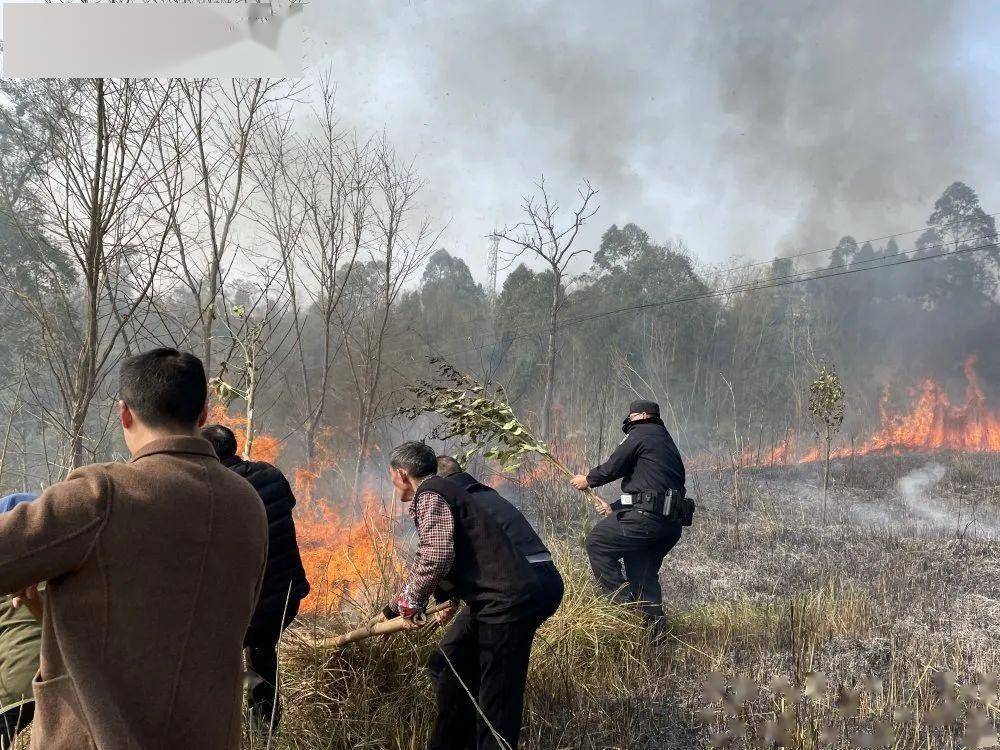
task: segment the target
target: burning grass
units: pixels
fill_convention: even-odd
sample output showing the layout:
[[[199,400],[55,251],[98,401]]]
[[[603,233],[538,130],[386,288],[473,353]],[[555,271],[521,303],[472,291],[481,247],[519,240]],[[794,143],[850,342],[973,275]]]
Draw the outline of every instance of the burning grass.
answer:
[[[834,459],[873,454],[895,454],[942,451],[965,452],[1000,452],[1000,412],[990,409],[976,373],[977,358],[973,355],[964,360],[966,387],[963,402],[954,404],[945,387],[933,379],[926,379],[910,390],[911,406],[907,411],[894,412],[890,406],[890,391],[885,391],[879,406],[880,424],[868,438],[839,447],[831,453]],[[769,446],[757,445],[744,451],[741,457],[744,466],[776,466],[817,461],[822,455],[810,439],[804,439],[790,428],[785,435]]]
[[[1000,673],[1000,646],[994,634],[1000,606],[1000,551],[970,533],[977,508],[1000,509],[996,452],[943,450],[950,442],[933,439],[934,455],[915,455],[877,434],[852,456],[834,456],[833,525],[819,523],[814,465],[761,465],[740,474],[742,504],[733,506],[732,472],[695,471],[691,479],[701,500],[699,519],[668,559],[662,574],[672,625],[666,640],[651,647],[635,614],[610,605],[597,595],[581,546],[587,523],[564,479],[545,465],[521,468],[518,484],[529,513],[548,535],[568,587],[563,607],[539,633],[527,686],[524,749],[748,747],[761,736],[795,750],[880,746],[906,750],[961,747],[968,727],[985,726],[998,715],[997,703],[967,690],[962,703],[949,702],[941,676],[951,672],[959,683],[975,684],[981,675]],[[371,616],[397,587],[402,568],[397,521],[372,490],[364,491],[358,504],[333,503],[316,489],[329,462],[321,456],[314,465],[294,472],[299,537],[313,592],[283,644],[284,731],[270,746],[285,750],[424,747],[433,717],[433,694],[423,666],[439,634],[433,631],[363,642],[334,653],[316,648],[316,638],[344,630]],[[971,361],[966,404],[952,407],[944,392],[925,383],[913,413],[886,420],[883,425],[922,426],[924,436],[942,435],[940,426],[984,425]],[[271,445],[266,436],[255,443],[255,453]],[[268,746],[248,736],[247,747]],[[899,524],[909,514],[921,524]]]
[[[576,549],[555,543],[554,550],[568,587],[560,611],[538,632],[527,691],[524,748],[627,748],[648,746],[660,730],[667,683],[657,671],[657,662],[645,640],[640,617],[597,596],[585,561]],[[439,634],[431,629],[390,639],[365,641],[334,653],[311,645],[327,630],[345,629],[350,625],[343,616],[322,624],[303,625],[288,635],[284,687],[288,708],[286,728],[281,740],[283,748],[423,748],[433,719],[434,698],[423,667]]]
[[[366,611],[383,602],[383,592],[396,586],[403,568],[397,544],[395,508],[384,506],[374,488],[365,486],[355,502],[352,491],[342,489],[336,502],[317,488],[328,487],[323,475],[339,470],[339,463],[322,442],[312,463],[293,469],[291,484],[296,498],[295,521],[302,561],[312,590],[300,606],[300,613],[333,617],[344,611]],[[251,459],[276,464],[281,457],[282,445],[272,434],[258,433],[252,442]],[[242,451],[246,438],[246,418],[230,415],[222,404],[214,404],[208,421],[229,426],[236,435],[238,450]]]
[[[1000,554],[994,544],[941,534],[912,536],[856,522],[850,514],[838,514],[839,523],[820,525],[816,505],[792,499],[799,481],[772,475],[764,488],[778,512],[764,512],[764,504],[748,504],[736,547],[725,483],[700,476],[703,513],[668,559],[662,576],[673,628],[660,645],[648,646],[639,618],[598,598],[576,531],[551,542],[568,587],[563,607],[538,634],[526,698],[524,749],[751,747],[751,737],[767,735],[796,750],[880,746],[909,750],[961,748],[979,715],[995,723],[999,708],[986,689],[971,691],[980,675],[1000,674],[1000,644],[995,637],[995,619],[1000,613]],[[331,619],[309,618],[288,634],[283,682],[288,710],[280,748],[422,748],[432,720],[434,698],[422,668],[438,634],[432,632],[358,644],[333,655],[310,646],[318,635],[348,627],[354,621],[342,613]],[[962,486],[960,459],[943,480],[948,493]],[[964,682],[964,697],[949,700],[948,692]],[[545,478],[533,482],[531,492],[545,495]],[[553,480],[547,491],[558,497],[561,481]],[[706,682],[724,687],[724,693],[706,692]],[[982,492],[984,465],[974,463]],[[893,743],[879,745],[891,731]]]
[[[577,503],[562,477],[528,469],[523,474],[522,500],[547,534],[568,588],[562,608],[538,633],[528,683],[522,748],[526,750],[685,749],[700,747],[786,747],[791,749],[889,747],[899,750],[949,750],[986,745],[1000,714],[990,675],[1000,674],[1000,643],[995,634],[1000,611],[1000,554],[994,541],[963,533],[952,521],[967,506],[1000,507],[996,453],[939,452],[933,456],[875,455],[837,460],[833,494],[835,524],[821,525],[811,467],[766,467],[740,473],[742,505],[734,506],[731,472],[695,472],[690,480],[702,502],[696,523],[669,557],[661,576],[671,622],[669,634],[656,645],[649,644],[640,619],[632,612],[609,604],[597,594],[581,545],[584,528]],[[402,566],[396,521],[374,491],[365,492],[357,505],[330,502],[317,488],[326,466],[321,462],[294,473],[299,539],[314,591],[282,643],[283,730],[277,738],[245,737],[246,750],[335,750],[359,748],[411,750],[425,746],[433,719],[434,697],[423,667],[440,634],[433,629],[358,643],[336,652],[315,646],[320,637],[344,631],[371,616],[397,587]],[[918,489],[917,511],[933,506],[948,522],[929,519],[927,528],[873,524],[875,510],[895,520],[912,502],[900,496],[900,481],[928,468],[935,485]],[[278,450],[265,436],[255,441],[255,451]]]
[[[384,602],[384,592],[394,589],[403,569],[397,544],[394,519],[381,504],[372,490],[364,490],[361,501],[361,510],[352,517],[325,498],[314,498],[311,484],[307,487],[300,485],[300,474],[296,482],[297,511],[296,516],[297,533],[303,565],[311,586],[311,593],[302,603],[301,612],[330,616],[345,609],[367,611]]]
[[[995,543],[942,533],[913,535],[874,527],[845,512],[836,523],[821,525],[815,498],[800,497],[801,480],[788,468],[786,477],[771,473],[755,491],[769,495],[771,503],[747,503],[737,545],[728,488],[718,477],[692,477],[701,489],[701,515],[666,561],[662,575],[672,630],[661,644],[649,646],[638,617],[598,597],[576,533],[550,540],[568,587],[562,609],[539,631],[527,687],[523,749],[529,750],[688,750],[701,747],[750,748],[762,736],[791,749],[890,747],[896,750],[954,750],[981,745],[1000,718],[1000,710],[989,675],[1000,675],[1000,644],[995,631],[1000,612],[1000,552]],[[356,609],[340,607],[302,617],[282,641],[283,732],[269,743],[276,750],[415,749],[425,746],[434,710],[432,690],[422,666],[440,634],[433,630],[358,643],[335,653],[315,647],[318,637],[345,630],[376,611],[361,598]],[[950,503],[967,471],[956,458],[937,491]],[[371,602],[381,602],[392,588],[389,575],[372,578]],[[988,463],[973,461],[978,491],[989,492]],[[246,750],[266,750],[267,739],[246,737]],[[832,498],[845,503],[847,490],[837,488]],[[562,481],[548,487],[555,497]]]

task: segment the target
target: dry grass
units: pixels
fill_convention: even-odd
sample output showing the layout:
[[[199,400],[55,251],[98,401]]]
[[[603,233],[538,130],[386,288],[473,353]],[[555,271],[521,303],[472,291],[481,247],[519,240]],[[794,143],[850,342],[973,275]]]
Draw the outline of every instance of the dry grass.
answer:
[[[994,540],[957,539],[952,528],[902,532],[869,524],[852,507],[890,500],[895,478],[914,467],[914,462],[892,459],[882,466],[855,465],[855,482],[834,491],[832,502],[842,504],[835,523],[820,525],[810,477],[776,473],[749,479],[736,547],[730,492],[724,477],[700,477],[703,513],[668,559],[662,577],[673,628],[658,647],[647,645],[641,622],[633,613],[609,605],[597,596],[570,514],[560,516],[554,548],[568,587],[563,607],[538,634],[528,686],[523,747],[533,749],[748,747],[763,733],[797,750],[875,746],[889,739],[878,732],[891,727],[893,742],[882,746],[908,750],[964,747],[967,719],[982,715],[997,720],[997,701],[981,691],[966,690],[965,698],[942,702],[941,675],[954,674],[953,684],[975,682],[978,675],[1000,673],[1000,646],[994,628],[1000,612],[1000,553]],[[301,634],[291,641],[286,671],[287,717],[281,748],[423,748],[433,711],[433,699],[422,666],[434,643],[434,633],[360,645],[324,661]],[[972,497],[995,503],[996,487],[983,460],[953,461],[943,483],[948,502],[962,503]],[[726,686],[726,695],[705,694],[711,676]],[[561,488],[534,486],[533,495],[562,497]],[[741,702],[748,684],[770,687]],[[954,725],[940,725],[947,711],[958,712]],[[829,678],[824,690],[813,684],[815,672]],[[841,737],[823,745],[824,733],[833,730]],[[873,486],[863,487],[862,475],[874,477]]]
[[[635,613],[612,605],[597,595],[583,557],[564,545],[553,545],[567,584],[563,607],[538,633],[529,678],[523,748],[580,748],[639,747],[649,743],[660,726],[664,682],[646,640],[643,624]],[[316,649],[312,644],[318,632],[307,625],[288,635],[284,685],[287,713],[279,748],[390,748],[394,750],[424,747],[434,712],[434,696],[423,668],[439,634],[430,629],[385,640],[368,640],[336,652]]]
[[[891,492],[896,477],[920,464],[896,460],[854,467],[856,482],[831,494],[832,524],[820,524],[814,483],[805,471],[768,472],[746,479],[737,546],[731,492],[724,476],[697,477],[702,513],[669,557],[661,575],[672,629],[661,645],[649,646],[638,616],[598,598],[571,514],[543,527],[558,531],[553,547],[568,587],[563,606],[538,634],[529,677],[522,748],[529,750],[577,750],[779,746],[759,740],[764,736],[794,750],[869,746],[908,750],[957,750],[980,741],[965,732],[981,718],[990,729],[1000,717],[995,691],[977,678],[1000,673],[1000,551],[995,538],[957,537],[953,525],[884,527],[866,520],[901,513]],[[425,746],[434,710],[433,695],[423,667],[439,633],[432,631],[358,643],[334,654],[312,646],[317,636],[347,628],[356,618],[333,616],[299,622],[283,641],[283,691],[286,709],[282,733],[269,744],[276,750],[417,749]],[[955,458],[936,492],[936,502],[997,508],[996,462]],[[247,737],[246,749],[265,750],[268,741]],[[541,486],[536,494],[562,497],[562,488]],[[826,675],[828,686],[814,684],[815,673]],[[873,476],[872,486],[863,486],[861,476]]]

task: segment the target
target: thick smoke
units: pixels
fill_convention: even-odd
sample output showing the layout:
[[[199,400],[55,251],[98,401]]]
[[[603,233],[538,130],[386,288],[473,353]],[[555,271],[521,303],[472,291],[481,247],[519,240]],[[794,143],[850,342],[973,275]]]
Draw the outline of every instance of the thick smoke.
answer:
[[[897,225],[898,215],[909,216],[910,226],[919,226],[942,189],[953,180],[966,180],[975,186],[975,166],[984,144],[978,129],[966,73],[957,66],[963,42],[957,28],[957,3],[902,0],[872,3],[861,0],[849,2],[762,3],[706,3],[699,48],[704,65],[714,70],[723,111],[731,125],[717,140],[717,159],[734,166],[736,179],[767,197],[800,195],[794,222],[784,240],[786,250],[816,246],[817,240],[844,233],[877,232]]]
[[[953,2],[633,3],[532,1],[457,3],[416,1],[406,4],[341,4],[316,34],[328,41],[345,121],[377,128],[383,123],[403,150],[417,156],[429,181],[432,208],[451,220],[448,243],[468,258],[482,257],[493,222],[517,220],[520,197],[543,171],[568,202],[574,182],[586,176],[601,190],[601,212],[585,241],[592,242],[610,222],[636,221],[657,237],[682,234],[696,253],[715,261],[737,252],[766,257],[776,251],[827,246],[846,233],[862,238],[921,226],[941,189],[959,179],[983,190],[989,179],[982,127],[993,127],[977,113],[989,108],[969,75],[967,10],[959,12]]]

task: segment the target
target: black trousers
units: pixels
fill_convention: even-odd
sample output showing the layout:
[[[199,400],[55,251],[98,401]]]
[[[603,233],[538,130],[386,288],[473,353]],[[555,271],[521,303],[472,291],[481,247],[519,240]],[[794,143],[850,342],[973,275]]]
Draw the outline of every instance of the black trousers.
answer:
[[[0,714],[0,750],[8,750],[12,747],[16,735],[30,724],[34,715],[34,701],[29,701],[14,708],[7,709]]]
[[[481,623],[465,608],[458,614],[429,660],[428,669],[436,686],[438,713],[428,750],[493,750],[506,747],[515,750],[518,744],[523,714],[523,698],[533,639],[538,627],[556,611],[563,596],[563,582],[553,563],[537,563],[532,566],[542,585],[540,597],[532,611],[510,623]],[[497,741],[494,732],[502,738],[506,746]],[[476,700],[478,707],[469,698],[470,693]]]
[[[596,579],[603,591],[615,601],[623,603],[639,603],[645,616],[656,626],[662,626],[664,619],[659,571],[664,558],[680,539],[682,527],[659,514],[641,510],[632,509],[618,511],[600,521],[591,531],[586,542],[587,553]]]
[[[282,618],[282,613],[276,613],[271,617],[256,617],[244,640],[244,646],[248,668],[260,677],[261,681],[248,691],[248,703],[252,721],[255,727],[266,731],[271,725],[272,715],[274,720],[273,729],[277,729],[281,716],[281,706],[277,691],[277,674],[278,668],[277,645],[283,632],[297,615],[300,602],[292,600],[289,604],[289,610]]]

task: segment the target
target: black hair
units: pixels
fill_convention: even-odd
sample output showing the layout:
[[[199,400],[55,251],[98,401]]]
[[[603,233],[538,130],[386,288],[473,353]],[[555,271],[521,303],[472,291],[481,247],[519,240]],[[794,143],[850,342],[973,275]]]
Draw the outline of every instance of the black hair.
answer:
[[[194,355],[171,348],[158,348],[127,358],[122,364],[120,370],[120,398],[144,425],[151,427],[166,427],[195,428],[207,400],[207,382],[204,368],[200,359]]]
[[[437,474],[442,477],[447,477],[464,471],[461,465],[454,457],[446,455],[441,455],[436,457],[437,465]]]
[[[416,479],[421,479],[435,474],[437,470],[437,458],[433,449],[425,443],[417,441],[408,441],[394,448],[390,457],[390,464],[392,468],[405,470],[410,476]]]
[[[216,454],[220,460],[225,460],[236,455],[237,451],[237,440],[235,435],[232,430],[223,425],[217,424],[213,424],[203,428],[201,432],[202,437],[210,442],[214,449]]]

